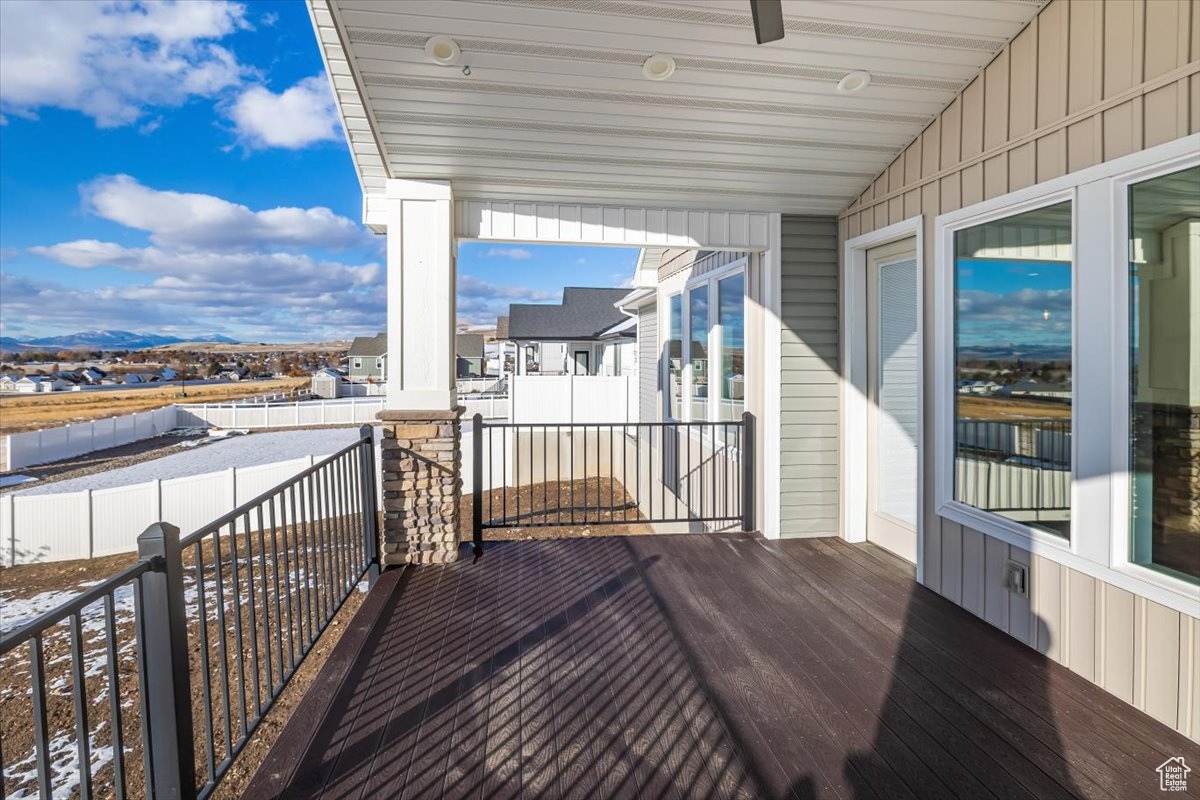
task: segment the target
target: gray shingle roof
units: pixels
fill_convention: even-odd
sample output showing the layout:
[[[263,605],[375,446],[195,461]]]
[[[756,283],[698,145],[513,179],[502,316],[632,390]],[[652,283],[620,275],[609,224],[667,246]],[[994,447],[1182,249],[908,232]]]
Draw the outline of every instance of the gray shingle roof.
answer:
[[[376,357],[385,355],[387,351],[387,333],[380,333],[373,337],[356,337],[353,341],[348,352],[348,356],[361,357]]]
[[[570,341],[596,339],[600,333],[627,318],[613,305],[628,293],[628,289],[566,287],[564,291],[562,305],[550,305],[514,304],[509,307],[508,339],[515,340]]]
[[[460,334],[456,334],[456,355],[465,358],[482,358],[484,354],[484,336],[481,334]]]

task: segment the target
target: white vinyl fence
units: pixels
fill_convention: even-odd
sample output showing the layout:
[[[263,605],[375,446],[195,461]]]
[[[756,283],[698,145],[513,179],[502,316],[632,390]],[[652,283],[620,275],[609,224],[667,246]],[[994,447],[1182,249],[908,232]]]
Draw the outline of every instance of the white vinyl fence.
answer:
[[[98,450],[116,447],[160,435],[177,427],[176,405],[170,405],[149,411],[5,436],[3,452],[6,457],[0,469],[10,470],[74,457]]]
[[[178,426],[183,427],[201,427],[207,425],[220,428],[237,429],[280,428],[334,424],[349,424],[375,421],[377,413],[384,408],[384,398],[372,398],[337,400],[323,400],[278,404],[245,405],[241,404],[191,404],[178,406]]]
[[[8,494],[0,496],[0,565],[7,566],[99,557],[137,550],[137,536],[152,523],[163,520],[178,526],[184,535],[198,529],[328,457],[315,455],[255,467],[233,468],[203,474],[105,489],[34,495]],[[343,512],[334,505],[328,511],[331,517]],[[377,480],[383,474],[376,463]]]
[[[616,423],[637,421],[636,380],[631,376],[586,376],[564,375],[559,376],[538,375],[534,376],[515,376],[511,378],[509,398],[511,405],[510,421],[518,423]]]

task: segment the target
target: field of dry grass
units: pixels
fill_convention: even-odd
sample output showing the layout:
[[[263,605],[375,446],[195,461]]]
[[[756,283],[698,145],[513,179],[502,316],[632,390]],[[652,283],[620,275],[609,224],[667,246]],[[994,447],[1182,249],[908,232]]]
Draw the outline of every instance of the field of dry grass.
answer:
[[[0,396],[0,435],[58,426],[154,409],[179,400],[180,386],[173,385],[160,388],[20,394]],[[186,386],[187,402],[221,402],[303,387],[309,383],[309,378],[281,378],[279,379],[208,385],[196,384]]]
[[[1017,398],[1011,398],[959,395],[957,399],[959,416],[971,419],[989,420],[1052,419],[1069,418],[1071,414],[1071,403]]]

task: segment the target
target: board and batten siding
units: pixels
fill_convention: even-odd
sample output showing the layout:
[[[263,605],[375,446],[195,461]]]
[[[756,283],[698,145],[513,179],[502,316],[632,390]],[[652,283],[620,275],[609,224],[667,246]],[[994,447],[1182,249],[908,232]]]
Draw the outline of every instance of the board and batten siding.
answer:
[[[838,435],[839,347],[837,225],[835,217],[784,216],[781,221],[781,352],[780,535],[784,537],[803,536],[834,536],[838,534]]]
[[[659,374],[658,318],[656,305],[648,304],[639,308],[637,330],[638,366],[638,422],[656,422],[662,419],[658,388]]]
[[[934,220],[938,215],[1200,131],[1200,3],[1196,0],[1052,0],[839,217],[839,236],[844,240],[922,213],[925,243],[925,286],[934,287]],[[936,515],[933,500],[933,458],[925,461],[924,584],[1192,739],[1200,740],[1200,621]],[[1029,565],[1030,598],[1011,593],[1002,586],[1002,568],[1009,559]],[[932,402],[926,402],[925,453],[934,452]],[[933,330],[934,293],[930,287],[922,300],[926,330]],[[927,399],[947,387],[934,386],[932,370],[926,370],[923,387]],[[925,363],[934,364],[934,341],[926,337]]]

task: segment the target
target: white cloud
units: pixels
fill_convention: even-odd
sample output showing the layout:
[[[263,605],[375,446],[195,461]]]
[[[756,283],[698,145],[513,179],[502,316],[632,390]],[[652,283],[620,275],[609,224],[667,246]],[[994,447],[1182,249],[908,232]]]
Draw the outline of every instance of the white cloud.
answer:
[[[255,148],[276,147],[295,149],[323,141],[340,140],[342,136],[337,111],[329,85],[324,76],[320,75],[302,80],[278,95],[263,86],[253,86],[243,91],[228,110],[240,140],[247,146]]]
[[[0,109],[7,113],[32,117],[39,108],[54,107],[78,111],[92,117],[100,127],[113,127],[136,122],[148,107],[178,107],[193,97],[212,97],[238,84],[251,72],[217,41],[247,25],[244,5],[216,0],[142,3],[124,2],[62,2],[58,0],[6,0],[0,3]]]
[[[360,225],[323,207],[280,207],[258,211],[211,195],[153,189],[126,175],[105,176],[83,186],[82,191],[87,208],[98,216],[149,233],[153,243],[168,247],[223,250],[262,247],[317,247],[337,249],[368,243],[372,237]]]
[[[528,249],[516,247],[492,247],[485,252],[484,256],[488,258],[507,258],[513,260],[527,260],[532,258],[532,252]]]
[[[460,273],[458,277],[457,294],[457,318],[460,323],[464,323],[493,326],[497,316],[508,314],[508,304],[515,303],[558,302],[561,298],[561,292],[535,289],[527,287],[495,284],[475,276]]]

